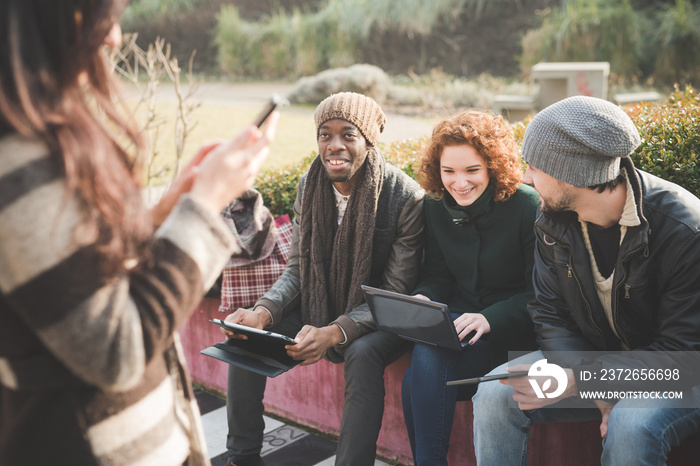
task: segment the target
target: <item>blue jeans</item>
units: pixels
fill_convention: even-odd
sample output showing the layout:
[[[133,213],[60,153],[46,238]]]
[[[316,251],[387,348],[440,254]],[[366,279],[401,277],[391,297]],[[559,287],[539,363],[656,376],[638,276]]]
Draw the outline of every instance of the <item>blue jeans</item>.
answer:
[[[402,402],[405,420],[415,465],[447,465],[447,456],[456,402],[459,399],[470,399],[476,386],[446,386],[446,381],[481,376],[489,370],[489,358],[488,343],[482,339],[460,352],[416,343],[413,350],[411,365],[404,375],[402,386]]]
[[[545,408],[529,411],[520,410],[512,398],[513,388],[495,381],[479,384],[478,392],[473,398],[474,420],[474,446],[478,465],[527,465],[527,444],[530,425],[540,422],[573,422],[600,419],[600,413],[592,402],[588,402],[587,407],[575,408]],[[678,408],[673,406],[673,400],[654,400],[648,404],[654,407],[629,407],[635,400],[620,400],[610,412],[607,435],[603,442],[602,465],[620,466],[631,465],[663,465],[671,448],[679,445],[684,438],[700,431],[700,408]],[[509,364],[532,363],[544,357],[538,350],[501,366],[492,372],[503,372]],[[700,390],[695,386],[694,395],[700,397]]]

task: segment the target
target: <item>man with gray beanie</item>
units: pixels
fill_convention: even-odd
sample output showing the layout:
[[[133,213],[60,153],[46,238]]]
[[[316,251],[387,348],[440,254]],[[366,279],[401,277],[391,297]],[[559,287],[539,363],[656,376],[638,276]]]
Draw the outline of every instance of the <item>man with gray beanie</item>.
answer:
[[[391,334],[377,331],[361,290],[363,284],[403,293],[411,292],[416,284],[423,243],[423,192],[417,183],[400,170],[386,163],[376,144],[385,124],[384,113],[375,101],[361,94],[346,92],[332,95],[319,104],[314,115],[317,131],[318,155],[301,181],[294,206],[293,237],[287,268],[269,291],[250,309],[238,309],[225,320],[288,335],[297,342],[288,348],[288,354],[303,365],[313,364],[324,358],[335,363],[344,362],[345,400],[336,459],[338,465],[373,465],[384,406],[384,368],[407,350],[406,342]],[[230,365],[227,392],[229,434],[227,442],[229,464],[243,466],[264,464],[260,455],[263,438],[263,397],[267,377]]]
[[[526,464],[529,427],[538,422],[567,422],[601,419],[600,432],[603,442],[602,465],[662,465],[671,448],[700,429],[700,401],[697,377],[700,366],[700,267],[700,200],[683,188],[635,168],[629,157],[641,141],[632,120],[617,106],[600,99],[578,96],[557,102],[536,115],[526,129],[522,149],[527,168],[524,179],[540,193],[540,214],[535,225],[536,243],[533,279],[535,298],[528,306],[541,350],[514,360],[492,372],[527,370],[529,376],[482,383],[474,399],[474,442],[478,465]],[[659,399],[643,394],[656,382],[682,390],[683,400]]]

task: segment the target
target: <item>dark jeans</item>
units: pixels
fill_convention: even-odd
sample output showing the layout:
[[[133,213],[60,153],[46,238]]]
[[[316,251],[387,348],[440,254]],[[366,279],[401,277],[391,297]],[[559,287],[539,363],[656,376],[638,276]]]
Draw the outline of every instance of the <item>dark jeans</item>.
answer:
[[[402,402],[405,420],[412,452],[416,466],[423,465],[447,465],[447,457],[456,401],[470,399],[476,390],[477,385],[447,386],[446,381],[482,376],[489,371],[489,356],[488,343],[481,339],[472,346],[467,347],[460,352],[416,343],[413,350],[411,366],[405,373],[402,386]]]
[[[408,348],[408,343],[393,335],[378,330],[358,338],[349,345],[345,354],[344,372],[345,376],[345,400],[336,459],[337,465],[374,465],[376,453],[376,442],[381,425],[384,406],[384,368],[403,354]],[[267,377],[233,366],[229,366],[227,393],[228,434],[227,445],[229,459],[235,460],[242,457],[259,454],[262,447],[264,424],[263,416],[264,412],[263,398]],[[269,330],[294,337],[303,325],[299,314],[295,312],[285,316],[280,323]]]

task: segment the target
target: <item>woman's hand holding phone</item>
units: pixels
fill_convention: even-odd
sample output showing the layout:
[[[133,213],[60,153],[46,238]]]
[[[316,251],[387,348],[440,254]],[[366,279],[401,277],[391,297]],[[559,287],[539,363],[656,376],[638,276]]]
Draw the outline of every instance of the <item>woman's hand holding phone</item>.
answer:
[[[269,146],[274,138],[280,113],[273,111],[270,115],[262,132],[253,124],[233,139],[229,141],[218,145],[210,150],[202,159],[196,168],[191,191],[191,195],[212,208],[217,214],[234,199],[239,197],[252,186],[259,169],[269,153]]]
[[[181,195],[190,191],[194,183],[198,166],[208,153],[222,143],[220,140],[203,145],[195,156],[187,163],[178,176],[172,183],[168,189],[151,212],[154,226],[158,226],[163,223],[174,207]]]
[[[265,123],[267,119],[278,106],[285,106],[289,104],[288,100],[275,93],[268,101],[265,106],[253,121],[253,125],[259,128]]]

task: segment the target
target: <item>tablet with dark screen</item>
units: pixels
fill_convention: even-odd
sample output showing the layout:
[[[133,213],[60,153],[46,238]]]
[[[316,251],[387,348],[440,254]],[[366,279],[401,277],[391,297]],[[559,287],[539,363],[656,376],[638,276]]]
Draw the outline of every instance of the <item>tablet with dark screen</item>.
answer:
[[[446,304],[426,300],[403,294],[362,285],[362,288],[378,329],[395,334],[402,338],[412,341],[460,351],[466,345],[470,337],[460,341]]]
[[[228,322],[218,319],[214,319],[209,321],[218,326],[239,333],[244,334],[249,338],[245,339],[230,338],[225,341],[215,344],[202,350],[202,354],[265,376],[275,377],[303,362],[292,359],[287,353],[285,346],[294,345],[294,341],[291,337],[277,333]]]
[[[269,339],[273,341],[278,341],[288,345],[294,345],[295,343],[292,338],[281,334],[255,328],[240,324],[233,323],[218,319],[208,321],[223,328],[234,332],[243,334],[253,338]]]

